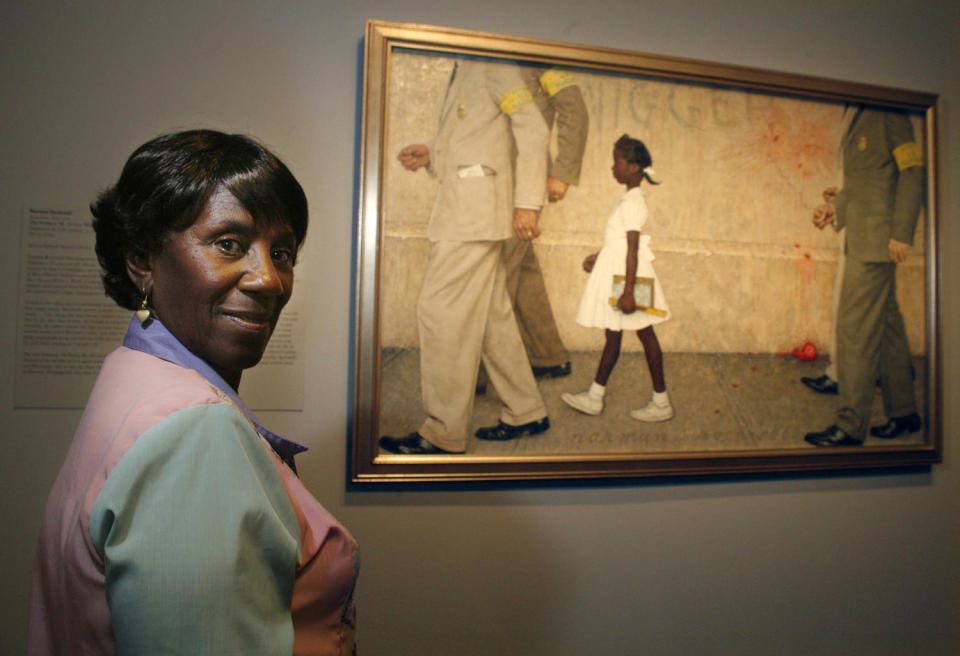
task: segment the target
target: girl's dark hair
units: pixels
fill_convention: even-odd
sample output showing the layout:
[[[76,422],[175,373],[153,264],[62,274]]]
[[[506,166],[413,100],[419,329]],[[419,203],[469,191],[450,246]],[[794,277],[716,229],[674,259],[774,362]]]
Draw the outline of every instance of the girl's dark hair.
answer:
[[[233,195],[256,221],[283,221],[293,230],[298,250],[305,237],[308,224],[307,200],[301,186],[285,165],[261,144],[244,135],[232,135],[210,130],[192,130],[160,136],[138,147],[126,162],[117,183],[100,194],[90,206],[96,238],[95,250],[102,272],[102,280],[106,294],[124,308],[137,309],[142,293],[129,278],[126,266],[128,256],[144,256],[159,253],[169,233],[184,230],[196,221],[214,192],[223,187]]]
[[[615,143],[615,150],[620,151],[623,155],[625,160],[629,163],[637,164],[640,168],[643,176],[648,182],[655,185],[660,183],[654,180],[645,170],[648,167],[652,166],[652,158],[647,148],[643,142],[638,139],[632,138],[627,134],[623,134]]]

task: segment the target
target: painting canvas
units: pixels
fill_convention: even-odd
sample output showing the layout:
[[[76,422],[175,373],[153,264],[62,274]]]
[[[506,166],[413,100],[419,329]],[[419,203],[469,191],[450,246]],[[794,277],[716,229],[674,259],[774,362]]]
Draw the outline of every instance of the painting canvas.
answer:
[[[936,325],[935,96],[747,69],[442,28],[371,22],[367,28],[359,216],[352,469],[354,481],[591,477],[792,470],[924,464],[940,459]],[[570,367],[541,367],[536,384],[550,420],[549,430],[504,441],[475,439],[476,430],[498,424],[504,406],[495,385],[476,386],[463,454],[397,455],[379,448],[380,436],[412,434],[424,423],[419,300],[433,245],[429,230],[441,180],[425,167],[409,171],[398,156],[407,145],[432,143],[455,68],[466,61],[561,72],[566,85],[576,87],[588,118],[578,176],[558,201],[544,200],[532,246],[551,314],[537,322],[553,321]],[[809,445],[803,436],[836,422],[838,396],[815,392],[802,381],[818,379],[836,358],[834,299],[844,260],[843,233],[812,221],[827,189],[844,187],[843,146],[851,115],[864,108],[906,117],[927,170],[922,202],[907,258],[895,267],[896,296],[909,346],[912,386],[923,427],[888,441],[870,436],[858,447],[822,449]],[[662,370],[674,415],[666,422],[641,422],[630,414],[650,401],[654,385],[644,347],[633,330],[623,330],[621,353],[608,380],[601,414],[586,414],[563,402],[564,395],[588,390],[597,373],[606,331],[577,323],[578,310],[587,280],[583,259],[602,248],[608,218],[624,196],[625,186],[612,172],[614,144],[624,134],[643,141],[652,157],[652,174],[642,188],[648,213],[642,232],[670,317],[653,327],[662,351]],[[548,158],[558,159],[564,138],[557,122],[549,126]],[[870,426],[886,423],[880,385],[871,409]],[[649,281],[637,283],[638,298],[657,298]]]

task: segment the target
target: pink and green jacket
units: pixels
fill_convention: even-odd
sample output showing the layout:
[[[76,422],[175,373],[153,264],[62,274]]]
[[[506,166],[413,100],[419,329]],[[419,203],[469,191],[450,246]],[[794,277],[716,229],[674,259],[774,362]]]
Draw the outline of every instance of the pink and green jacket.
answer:
[[[132,319],[124,345],[107,356],[47,504],[36,553],[30,607],[28,654],[138,654],[351,654],[353,647],[353,589],[357,571],[357,545],[348,532],[313,498],[294,473],[292,456],[303,448],[264,429],[225,382],[206,363],[189,353],[159,322],[152,320],[144,327]]]

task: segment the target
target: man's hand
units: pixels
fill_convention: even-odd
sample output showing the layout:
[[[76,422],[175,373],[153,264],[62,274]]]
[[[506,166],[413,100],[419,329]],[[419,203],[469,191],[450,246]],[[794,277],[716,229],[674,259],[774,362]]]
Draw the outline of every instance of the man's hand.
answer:
[[[568,189],[567,183],[552,177],[547,177],[547,186],[548,198],[550,202],[556,202],[563,199]]]
[[[513,227],[516,237],[521,240],[529,241],[537,237],[541,234],[537,226],[537,222],[538,210],[519,208],[515,208],[513,215]]]
[[[582,263],[582,267],[586,273],[590,273],[593,269],[599,253],[594,253],[587,256]]]
[[[836,220],[836,211],[834,206],[829,203],[826,203],[816,206],[812,220],[815,227],[822,230],[822,229]]]
[[[900,263],[906,260],[909,254],[910,245],[891,238],[888,247],[889,255],[891,260],[896,263]]]
[[[410,171],[415,171],[430,164],[430,154],[429,147],[424,144],[413,144],[405,147],[398,153],[398,159],[404,168]]]

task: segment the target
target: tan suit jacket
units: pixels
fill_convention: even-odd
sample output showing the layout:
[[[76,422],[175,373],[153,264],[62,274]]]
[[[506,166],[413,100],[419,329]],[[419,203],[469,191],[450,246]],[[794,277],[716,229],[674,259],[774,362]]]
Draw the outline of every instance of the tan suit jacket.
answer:
[[[428,238],[432,241],[469,241],[504,240],[512,235],[514,207],[539,209],[544,203],[549,133],[540,111],[533,102],[516,65],[466,60],[459,62],[455,70],[441,110],[437,135],[430,145],[430,170],[439,180],[438,194],[428,228]],[[516,171],[514,175],[511,156],[516,147]]]

